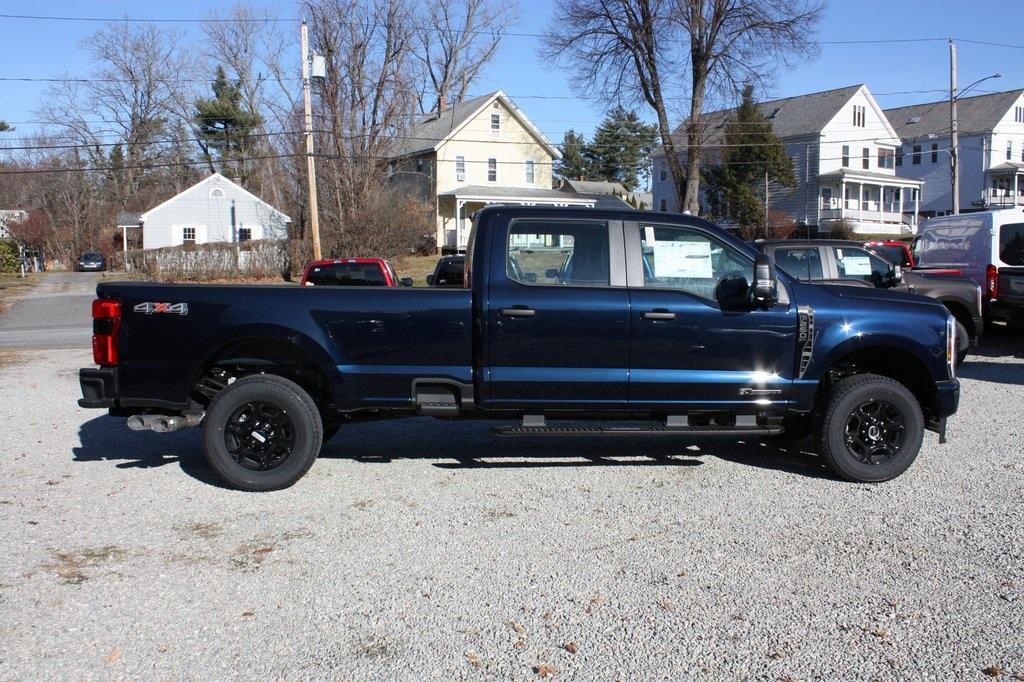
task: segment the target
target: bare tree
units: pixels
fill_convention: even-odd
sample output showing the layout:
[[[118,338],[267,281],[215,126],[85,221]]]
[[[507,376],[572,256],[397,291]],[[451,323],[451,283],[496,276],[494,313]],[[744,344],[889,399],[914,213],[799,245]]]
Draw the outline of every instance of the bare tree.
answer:
[[[471,84],[483,69],[493,58],[500,44],[503,29],[518,20],[518,7],[514,0],[503,2],[499,0],[435,0],[425,3],[417,32],[415,56],[422,66],[425,80],[420,106],[422,111],[430,110],[439,113],[464,100]]]
[[[609,104],[622,102],[645,103],[654,110],[658,123],[659,135],[679,197],[684,195],[684,173],[673,135],[668,105],[670,94],[676,90],[679,64],[678,25],[671,17],[675,4],[672,0],[558,0],[550,29],[544,34],[542,54],[551,64],[566,60],[575,66],[574,80],[579,90]]]
[[[327,158],[320,162],[324,202],[321,211],[322,238],[335,250],[350,248],[366,228],[366,198],[374,195],[384,179],[386,160],[395,135],[407,121],[414,92],[411,68],[412,13],[405,0],[306,0],[302,9],[310,19],[311,46],[325,57],[329,77],[315,90],[315,119],[325,121],[318,150]]]
[[[607,102],[644,101],[655,111],[665,157],[684,210],[698,214],[702,139],[701,114],[709,93],[736,92],[745,81],[761,85],[770,81],[779,66],[786,66],[814,54],[817,45],[812,39],[824,6],[819,0],[559,0],[551,27],[545,34],[543,55],[551,62],[565,60],[576,66],[578,88]],[[679,78],[687,72],[689,102],[685,144],[686,168],[682,168],[679,146],[672,136],[668,103],[682,84]]]
[[[772,77],[780,65],[790,66],[799,60],[816,54],[818,45],[812,38],[825,7],[820,0],[679,0],[676,18],[689,42],[691,86],[690,110],[687,122],[687,163],[683,205],[685,211],[699,213],[699,189],[702,148],[701,116],[709,88],[719,91],[739,92],[743,84],[763,84]]]

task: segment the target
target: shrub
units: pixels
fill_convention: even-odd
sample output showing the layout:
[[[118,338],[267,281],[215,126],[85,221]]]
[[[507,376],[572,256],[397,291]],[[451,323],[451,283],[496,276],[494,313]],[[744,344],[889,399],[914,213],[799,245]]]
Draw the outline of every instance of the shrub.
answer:
[[[146,251],[136,250],[127,252],[127,261],[131,270],[142,273],[149,279],[168,282],[179,281],[204,281],[275,278],[284,276],[288,269],[288,243],[277,240],[255,240],[245,243],[244,248],[235,243],[215,243],[198,245],[194,247],[168,247]]]
[[[9,273],[20,272],[20,262],[18,246],[13,240],[7,239],[0,239],[0,272]]]
[[[856,236],[853,225],[851,222],[844,218],[831,223],[830,230],[830,238],[846,240],[853,240]]]

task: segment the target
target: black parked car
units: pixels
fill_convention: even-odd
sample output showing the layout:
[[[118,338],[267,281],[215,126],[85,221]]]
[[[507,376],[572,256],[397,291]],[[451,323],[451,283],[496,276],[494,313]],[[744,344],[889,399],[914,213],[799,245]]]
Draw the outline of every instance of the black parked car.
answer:
[[[462,288],[465,286],[464,281],[465,255],[451,255],[440,258],[436,266],[433,274],[427,276],[426,281],[429,286],[436,287],[445,287]]]
[[[102,253],[94,252],[85,252],[78,258],[75,269],[80,272],[91,271],[102,271],[106,270],[106,260]]]

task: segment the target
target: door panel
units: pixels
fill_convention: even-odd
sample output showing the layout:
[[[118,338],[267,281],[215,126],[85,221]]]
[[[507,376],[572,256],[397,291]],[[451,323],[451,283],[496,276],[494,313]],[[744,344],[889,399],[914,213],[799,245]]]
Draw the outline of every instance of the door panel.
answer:
[[[491,238],[504,240],[505,249],[492,247],[491,273],[486,315],[488,349],[484,377],[488,390],[487,405],[493,409],[526,408],[623,409],[627,402],[628,378],[629,321],[621,226],[601,220],[512,220],[507,229]]]
[[[739,272],[752,279],[753,261],[749,256],[708,232],[695,227],[626,224],[625,232],[628,260],[631,335],[629,406],[654,409],[723,408],[754,407],[788,400],[793,370],[797,327],[795,310],[780,284],[782,302],[768,310],[723,310],[715,299],[715,287],[725,277]]]

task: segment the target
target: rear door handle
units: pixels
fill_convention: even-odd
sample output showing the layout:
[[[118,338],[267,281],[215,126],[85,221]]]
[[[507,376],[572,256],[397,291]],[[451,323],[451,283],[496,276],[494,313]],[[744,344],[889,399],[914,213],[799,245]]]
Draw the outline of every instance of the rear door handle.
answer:
[[[642,318],[652,320],[673,320],[677,318],[676,314],[668,311],[660,310],[656,310],[652,311],[649,311],[642,313]]]
[[[535,314],[535,310],[524,307],[516,307],[500,309],[500,315],[508,317],[533,317]]]

